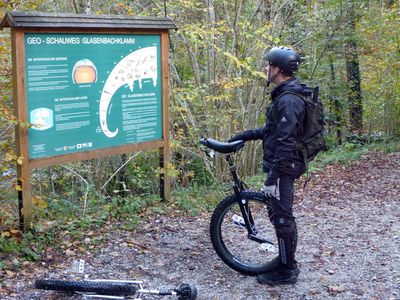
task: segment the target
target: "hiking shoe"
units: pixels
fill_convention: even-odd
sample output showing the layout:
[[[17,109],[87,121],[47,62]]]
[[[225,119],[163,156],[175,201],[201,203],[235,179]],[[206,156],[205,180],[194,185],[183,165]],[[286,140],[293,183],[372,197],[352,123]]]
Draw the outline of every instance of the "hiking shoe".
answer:
[[[282,263],[280,258],[281,257],[277,256],[269,262],[266,265],[264,273],[269,273],[273,271],[287,270],[287,266]],[[295,267],[293,270],[297,277],[300,273],[300,270],[297,265],[298,265],[297,261],[295,261]]]
[[[261,284],[275,285],[290,284],[296,284],[298,275],[300,272],[298,268],[297,269],[275,270],[267,273],[261,274],[257,276],[257,281]]]

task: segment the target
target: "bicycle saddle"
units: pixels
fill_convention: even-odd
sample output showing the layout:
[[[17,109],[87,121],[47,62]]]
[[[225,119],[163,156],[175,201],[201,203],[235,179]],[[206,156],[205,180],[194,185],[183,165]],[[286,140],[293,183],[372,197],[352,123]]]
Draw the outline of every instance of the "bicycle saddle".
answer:
[[[218,152],[227,154],[228,153],[236,152],[242,148],[244,146],[245,142],[242,140],[235,141],[230,143],[225,142],[221,142],[210,138],[205,138],[207,139],[200,139],[200,143],[205,146],[214,150]]]

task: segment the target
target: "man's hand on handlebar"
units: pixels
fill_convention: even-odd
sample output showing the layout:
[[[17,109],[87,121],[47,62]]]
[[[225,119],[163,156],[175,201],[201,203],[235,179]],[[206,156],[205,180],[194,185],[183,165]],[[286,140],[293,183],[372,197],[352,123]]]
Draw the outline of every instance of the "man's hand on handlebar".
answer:
[[[244,141],[244,137],[243,133],[240,133],[235,135],[229,139],[228,140],[229,143],[231,143],[235,141],[242,140]]]

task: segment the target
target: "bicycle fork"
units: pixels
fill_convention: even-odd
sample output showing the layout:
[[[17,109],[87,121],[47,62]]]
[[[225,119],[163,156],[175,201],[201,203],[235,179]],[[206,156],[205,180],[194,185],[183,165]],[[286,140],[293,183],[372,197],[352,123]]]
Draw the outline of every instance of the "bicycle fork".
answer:
[[[264,242],[259,239],[256,236],[258,232],[254,224],[254,221],[246,199],[242,199],[241,193],[244,189],[244,184],[239,178],[237,174],[236,167],[231,156],[227,154],[226,159],[228,163],[233,180],[233,189],[243,217],[244,224],[242,224],[241,220],[237,220],[238,225],[241,226],[246,225],[244,226],[248,232],[248,237],[253,240],[260,242]]]
[[[244,184],[239,178],[237,174],[236,167],[232,158],[229,154],[226,157],[230,170],[233,180],[233,187],[235,196],[240,208],[243,219],[239,217],[238,220],[234,220],[235,224],[241,227],[245,227],[247,230],[249,239],[257,242],[263,244],[267,243],[273,245],[273,243],[263,238],[258,237],[258,231],[254,223],[254,220],[249,207],[247,200],[241,197],[241,193],[245,188]]]

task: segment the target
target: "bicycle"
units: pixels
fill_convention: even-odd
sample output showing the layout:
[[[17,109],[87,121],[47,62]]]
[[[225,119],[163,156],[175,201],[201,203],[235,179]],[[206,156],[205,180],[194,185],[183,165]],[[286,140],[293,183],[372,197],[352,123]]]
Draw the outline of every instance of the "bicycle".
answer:
[[[177,288],[165,290],[144,289],[144,281],[128,280],[93,279],[89,280],[85,274],[84,280],[76,281],[45,279],[36,279],[34,284],[35,288],[39,289],[73,293],[82,295],[84,299],[125,299],[142,300],[144,296],[151,295],[153,300],[155,296],[176,296],[178,300],[195,300],[197,297],[197,288],[186,283],[180,284]],[[84,261],[80,260],[78,268],[80,273],[84,273]]]
[[[266,263],[275,258],[277,251],[277,240],[272,222],[273,214],[268,198],[260,191],[256,191],[248,189],[247,185],[239,178],[232,154],[237,152],[244,147],[245,141],[238,141],[227,143],[208,138],[209,139],[200,139],[200,143],[213,151],[225,154],[233,180],[233,194],[226,197],[217,205],[212,215],[210,223],[210,235],[212,244],[217,254],[225,264],[237,271],[246,275],[254,276],[266,272]]]

